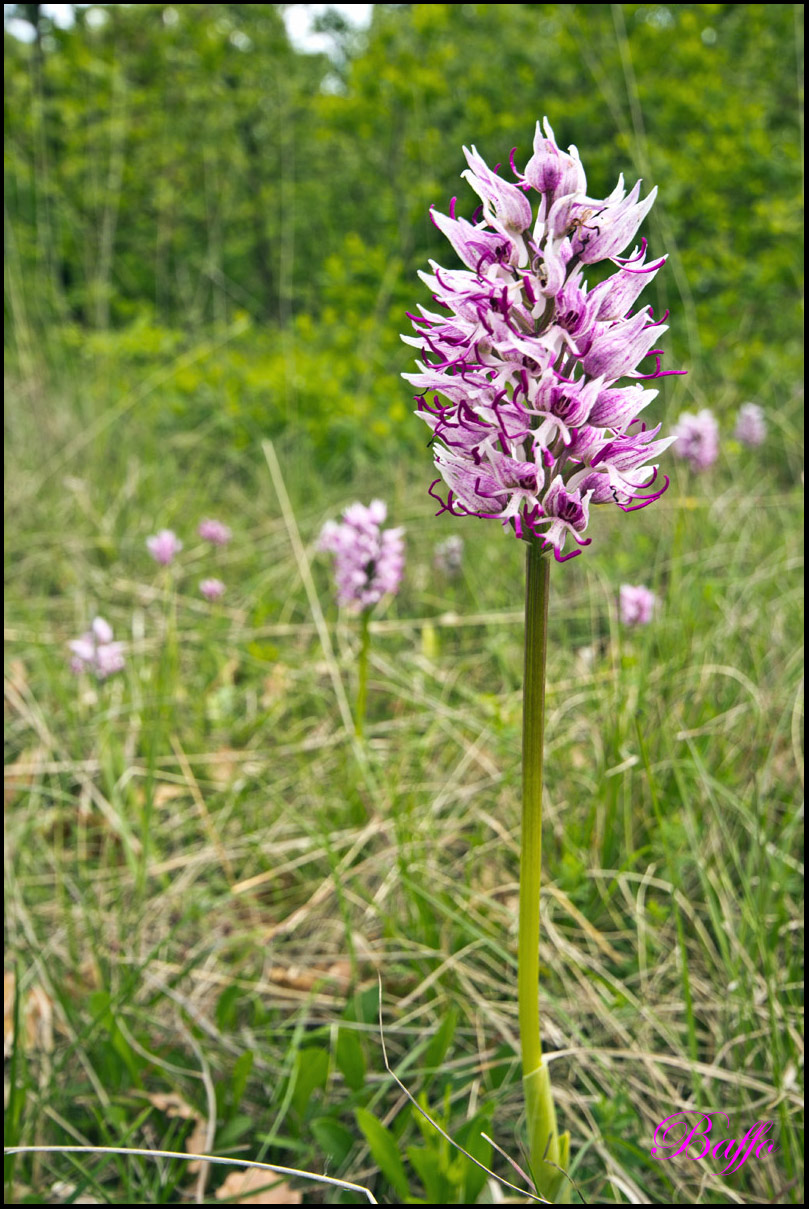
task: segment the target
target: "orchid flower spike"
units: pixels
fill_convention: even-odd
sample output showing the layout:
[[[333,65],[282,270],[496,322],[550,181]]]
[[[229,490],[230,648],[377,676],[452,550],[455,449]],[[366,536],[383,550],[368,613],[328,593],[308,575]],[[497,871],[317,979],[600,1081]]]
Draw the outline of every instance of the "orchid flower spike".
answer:
[[[335,554],[335,568],[338,604],[356,612],[362,612],[372,607],[386,594],[394,594],[398,591],[404,568],[403,528],[381,529],[388,513],[386,506],[381,500],[375,500],[367,507],[357,502],[345,509],[341,522],[329,521],[323,527],[318,542],[319,549]]]
[[[626,254],[655,199],[656,189],[641,198],[640,181],[627,193],[622,180],[604,200],[587,197],[585,173],[575,147],[562,151],[547,120],[537,127],[530,161],[512,183],[490,168],[475,148],[465,151],[468,167],[462,174],[482,202],[472,222],[456,216],[454,200],[448,216],[432,210],[432,220],[448,239],[464,267],[447,270],[431,261],[430,272],[420,273],[436,304],[410,315],[415,334],[402,337],[418,351],[417,372],[403,375],[416,388],[417,413],[430,428],[439,478],[430,489],[442,512],[497,520],[519,539],[538,540],[562,562],[586,547],[591,505],[612,503],[627,512],[653,504],[665,491],[669,480],[658,471],[659,458],[676,437],[658,437],[659,427],[648,428],[639,417],[658,394],[646,384],[675,372],[660,369],[660,336],[668,329],[649,306],[636,306],[639,295],[665,263],[665,255],[647,262],[646,239]],[[592,289],[583,276],[586,265],[609,262],[615,271]]]

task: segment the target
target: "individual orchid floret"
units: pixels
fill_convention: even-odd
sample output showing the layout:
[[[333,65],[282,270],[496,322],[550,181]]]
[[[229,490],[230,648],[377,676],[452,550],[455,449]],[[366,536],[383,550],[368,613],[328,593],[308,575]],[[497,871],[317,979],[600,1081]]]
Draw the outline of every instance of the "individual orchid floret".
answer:
[[[387,517],[387,507],[381,500],[375,500],[367,507],[358,502],[345,509],[341,522],[329,521],[323,527],[318,542],[318,549],[334,553],[338,603],[355,612],[367,611],[386,594],[395,594],[399,589],[404,567],[403,528],[382,530],[381,526]]]
[[[673,451],[677,456],[688,461],[693,469],[698,472],[704,471],[716,462],[719,452],[719,426],[713,414],[709,409],[702,409],[697,414],[683,413],[680,417],[674,431],[675,441]]]
[[[640,185],[638,181],[627,197],[613,205],[580,203],[571,210],[570,226],[575,228],[571,235],[571,243],[574,254],[582,264],[590,264],[615,258],[627,247],[654,203],[658,189],[653,189],[643,201],[639,201]]]
[[[154,559],[160,564],[165,566],[169,565],[183,548],[183,544],[171,530],[163,529],[155,535],[148,538],[146,542],[147,548]]]
[[[452,535],[435,546],[433,562],[435,569],[450,578],[456,577],[460,572],[462,567],[464,543],[462,538],[456,535]]]
[[[561,562],[585,547],[591,505],[614,503],[627,512],[653,503],[669,486],[656,461],[674,438],[656,438],[659,430],[639,418],[658,393],[645,385],[676,371],[662,371],[660,339],[668,327],[638,297],[665,264],[665,256],[648,258],[646,240],[635,243],[638,228],[655,201],[656,189],[641,198],[640,181],[627,192],[622,177],[610,195],[598,200],[586,195],[586,178],[575,147],[562,152],[546,119],[536,130],[533,152],[522,176],[511,160],[516,184],[489,166],[475,148],[465,151],[468,167],[462,174],[482,200],[471,222],[456,215],[454,198],[448,216],[432,210],[432,220],[448,239],[465,267],[446,269],[431,260],[429,273],[420,274],[435,303],[410,315],[415,333],[402,338],[418,351],[417,373],[403,375],[415,386],[418,414],[430,428],[436,467],[448,491],[440,495],[437,479],[429,490],[444,511],[496,520],[520,539],[537,540]],[[616,268],[591,289],[584,276],[585,265],[608,261]]]
[[[105,644],[99,644],[96,651],[96,673],[99,679],[104,679],[113,674],[123,670],[125,663],[123,652],[123,645],[119,642],[112,642]]]
[[[606,320],[618,320],[628,315],[644,288],[653,281],[659,270],[664,267],[667,257],[662,255],[653,263],[646,265],[646,250],[644,245],[643,251],[636,249],[619,268],[618,272],[612,275],[591,290],[590,298],[598,299],[597,319]]]
[[[197,531],[199,536],[213,545],[220,546],[224,546],[231,540],[232,534],[231,530],[228,526],[217,520],[205,518],[201,521]]]
[[[741,405],[734,434],[737,440],[750,447],[757,447],[763,444],[766,438],[767,428],[763,409],[755,403],[748,402]]]
[[[204,598],[210,601],[215,601],[219,599],[224,595],[226,588],[225,584],[221,580],[214,578],[207,578],[199,583],[199,589]]]
[[[519,187],[504,180],[489,168],[474,148],[470,150],[463,148],[469,167],[462,175],[483,201],[483,212],[488,224],[514,244],[518,250],[518,264],[526,265],[528,254],[521,234],[532,224],[533,216],[531,204]]]
[[[591,539],[578,536],[585,531],[589,522],[589,506],[593,493],[591,489],[585,492],[566,490],[561,476],[557,475],[544,497],[543,508],[546,515],[536,518],[535,524],[548,524],[549,528],[543,534],[545,541],[558,551],[564,547],[566,537],[570,536],[579,546],[589,546]]]
[[[581,360],[582,367],[587,375],[613,381],[626,376],[636,377],[641,376],[636,368],[667,327],[660,328],[651,322],[647,311],[643,310],[628,319],[600,325],[595,329]]]
[[[92,622],[90,630],[77,639],[70,642],[69,646],[72,653],[71,669],[78,674],[85,671],[93,672],[99,679],[103,679],[123,669],[125,665],[122,643],[113,641],[113,632],[111,626],[102,617],[96,617]]]
[[[71,670],[78,674],[85,670],[95,669],[95,655],[96,645],[93,632],[87,632],[77,639],[70,642],[69,646],[73,656],[71,660]]]
[[[112,643],[113,639],[113,632],[112,628],[108,622],[102,618],[97,616],[91,624],[91,628],[92,634],[97,644],[102,645],[108,645]]]
[[[656,599],[655,594],[649,589],[641,585],[636,586],[625,584],[620,586],[619,595],[620,615],[622,623],[627,626],[646,625],[652,620]]]
[[[460,259],[473,271],[478,272],[482,267],[507,261],[515,252],[514,245],[499,232],[482,230],[463,219],[456,220],[431,210],[431,218],[434,223],[449,240]]]
[[[541,125],[537,122],[532,156],[526,165],[523,179],[525,184],[544,195],[549,205],[558,198],[571,195],[584,195],[586,188],[586,177],[575,146],[570,146],[567,153],[562,152],[557,145],[554,135],[547,118],[544,118],[544,134]]]

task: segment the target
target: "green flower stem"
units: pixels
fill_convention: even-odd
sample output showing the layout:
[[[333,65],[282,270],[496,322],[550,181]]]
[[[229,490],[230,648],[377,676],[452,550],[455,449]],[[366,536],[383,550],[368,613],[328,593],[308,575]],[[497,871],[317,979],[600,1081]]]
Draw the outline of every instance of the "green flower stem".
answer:
[[[550,565],[550,556],[543,556],[539,542],[532,541],[528,544],[525,621],[525,665],[523,722],[523,794],[519,908],[518,981],[519,1020],[530,1164],[538,1193],[552,1201],[556,1197],[563,1179],[557,1167],[567,1167],[569,1135],[559,1138],[548,1069],[542,1062],[539,1005],[539,955],[542,830],[542,792],[545,688]]]
[[[368,659],[370,640],[369,622],[370,618],[370,609],[366,609],[361,613],[360,626],[360,646],[358,662],[358,682],[355,719],[355,733],[358,738],[363,738],[366,712],[367,693]]]

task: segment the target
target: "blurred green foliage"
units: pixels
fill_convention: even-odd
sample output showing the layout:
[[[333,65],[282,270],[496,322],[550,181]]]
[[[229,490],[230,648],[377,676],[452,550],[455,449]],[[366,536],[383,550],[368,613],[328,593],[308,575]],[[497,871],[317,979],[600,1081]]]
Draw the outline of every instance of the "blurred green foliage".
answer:
[[[406,419],[411,400],[398,375],[411,361],[398,336],[414,303],[426,295],[415,274],[430,256],[449,263],[453,256],[429,220],[429,205],[444,208],[457,192],[460,212],[471,216],[477,200],[457,177],[464,166],[461,147],[474,143],[491,162],[528,158],[535,120],[548,114],[561,144],[577,143],[595,196],[612,188],[618,172],[659,185],[660,198],[647,229],[653,253],[670,252],[669,270],[656,280],[648,301],[674,313],[668,365],[686,364],[692,373],[684,388],[728,412],[749,396],[777,405],[800,376],[801,209],[799,7],[785,4],[569,5],[529,4],[375,4],[370,30],[360,35],[331,14],[334,55],[296,53],[288,41],[279,4],[140,5],[77,6],[72,29],[54,28],[36,5],[15,6],[37,35],[29,44],[6,34],[6,306],[11,353],[32,364],[53,348],[83,355],[124,388],[137,384],[143,361],[178,355],[207,330],[227,337],[226,348],[173,374],[162,401],[171,409],[212,421],[239,445],[292,424],[305,427],[324,453],[366,447],[395,435],[411,443],[424,435]]]

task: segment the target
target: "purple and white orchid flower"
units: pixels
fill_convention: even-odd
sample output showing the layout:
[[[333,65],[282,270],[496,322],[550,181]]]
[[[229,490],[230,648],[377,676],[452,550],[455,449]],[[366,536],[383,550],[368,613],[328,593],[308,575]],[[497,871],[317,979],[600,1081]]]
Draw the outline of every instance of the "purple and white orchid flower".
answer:
[[[447,216],[432,210],[433,223],[445,234],[466,268],[447,270],[431,261],[431,272],[420,274],[436,304],[410,316],[416,334],[402,338],[419,351],[418,373],[403,375],[416,387],[418,412],[432,430],[436,465],[449,491],[442,497],[430,488],[442,511],[499,520],[520,539],[538,538],[562,562],[585,546],[590,504],[614,503],[627,512],[651,504],[664,493],[669,479],[659,474],[656,458],[676,439],[646,428],[638,417],[657,395],[640,383],[682,371],[661,371],[659,338],[667,329],[647,305],[634,309],[641,292],[665,263],[665,256],[646,262],[646,241],[624,256],[655,199],[656,189],[640,200],[640,181],[627,194],[622,177],[612,194],[602,201],[586,197],[586,176],[575,147],[560,151],[547,120],[536,128],[533,153],[524,171],[513,184],[488,167],[475,148],[465,150],[468,167],[462,174],[482,201],[473,222],[455,216],[455,198]],[[583,276],[583,265],[612,261],[617,271],[590,290]],[[650,373],[640,366],[649,355],[655,359]]]

